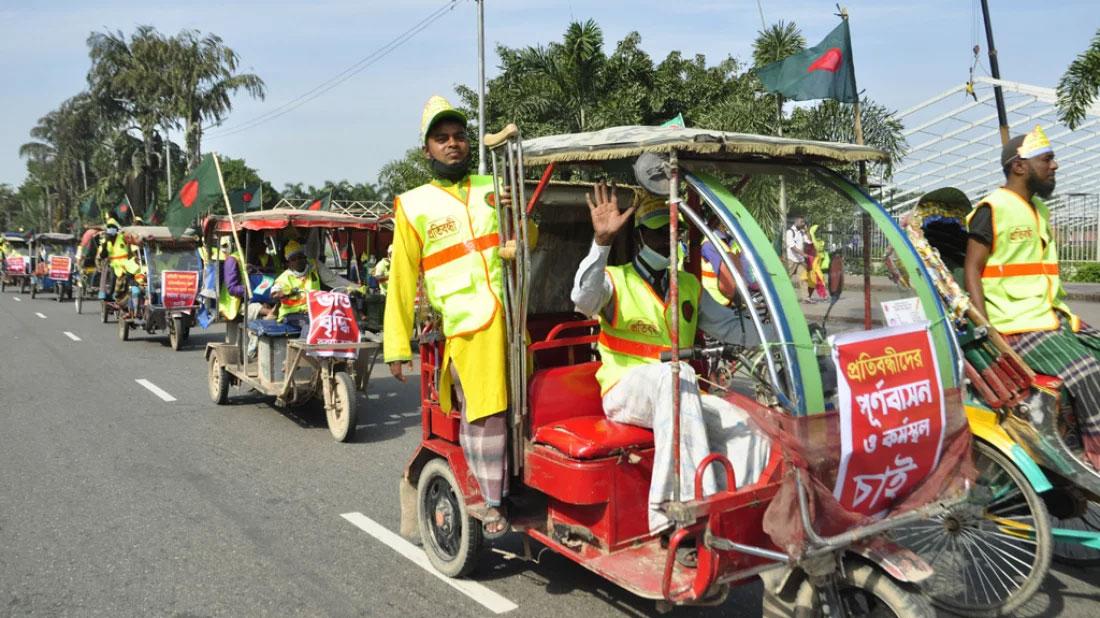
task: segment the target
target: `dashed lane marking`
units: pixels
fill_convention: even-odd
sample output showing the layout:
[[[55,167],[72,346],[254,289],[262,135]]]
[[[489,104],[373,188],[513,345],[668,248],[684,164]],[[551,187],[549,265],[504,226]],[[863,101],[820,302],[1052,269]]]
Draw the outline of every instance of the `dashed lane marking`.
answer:
[[[64,334],[73,341],[77,342],[81,341],[81,338],[69,331],[64,331]]]
[[[136,382],[166,402],[176,401],[176,398],[148,380],[146,379],[135,379]]]
[[[40,312],[36,312],[35,315],[41,319],[47,319],[47,316],[43,314]]]
[[[345,519],[426,571],[496,614],[502,614],[517,609],[518,605],[481,584],[473,581],[449,578],[435,570],[430,563],[424,551],[358,511],[340,515]]]

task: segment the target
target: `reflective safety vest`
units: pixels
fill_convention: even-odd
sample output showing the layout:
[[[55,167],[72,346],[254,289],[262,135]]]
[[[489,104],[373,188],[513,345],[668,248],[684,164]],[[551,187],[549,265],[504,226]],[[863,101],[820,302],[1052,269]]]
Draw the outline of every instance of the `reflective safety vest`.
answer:
[[[289,294],[292,290],[297,289],[301,291],[299,295],[292,297],[288,296],[281,299],[277,316],[277,320],[282,321],[286,316],[291,314],[308,312],[308,291],[317,291],[321,289],[319,277],[316,271],[311,267],[304,276],[295,275],[292,271],[286,270],[278,277],[273,285],[275,289],[285,294]]]
[[[230,294],[225,281],[222,281],[220,288],[218,302],[219,311],[226,320],[234,320],[238,316],[242,302],[242,299]],[[248,277],[247,269],[243,267],[245,263],[239,252],[234,252],[231,257],[235,259],[238,266],[239,275],[242,279],[244,285],[248,285]]]
[[[613,284],[612,302],[615,312],[613,321],[609,321],[600,313],[600,332],[597,345],[602,361],[596,375],[603,395],[609,390],[632,368],[660,362],[660,353],[671,350],[670,306],[659,297],[631,263],[620,266],[609,266],[606,270]],[[680,305],[679,320],[679,345],[681,349],[693,346],[697,327],[699,303],[702,288],[698,279],[690,273],[678,271]]]
[[[981,202],[991,208],[993,227],[993,244],[985,267],[981,275],[987,316],[994,327],[1006,334],[1059,329],[1059,321],[1055,309],[1069,318],[1075,331],[1079,329],[1079,319],[1072,314],[1064,301],[1065,293],[1060,279],[1058,255],[1049,223],[1049,210],[1039,198],[1033,197],[1030,205],[1014,192],[1000,187]],[[967,218],[968,225],[975,210]]]
[[[723,295],[719,287],[718,274],[707,259],[701,259],[701,274],[703,287],[711,296],[714,300],[723,305],[729,305],[733,300]],[[737,254],[740,251],[732,251],[726,242],[719,239],[720,244],[719,249],[721,252]],[[709,240],[704,240],[701,246],[704,247],[709,244]]]
[[[105,236],[108,247],[108,256],[110,264],[116,276],[120,276],[128,270],[126,262],[130,259],[130,247],[126,244],[123,233],[119,232],[113,241]]]
[[[472,175],[467,178],[467,198],[465,202],[440,187],[428,183],[398,196],[399,204],[421,243],[421,268],[423,272],[425,292],[432,306],[442,315],[444,336],[453,337],[479,331],[487,327],[500,307],[503,293],[503,268],[499,254],[498,223],[493,200],[493,182],[491,177]]]

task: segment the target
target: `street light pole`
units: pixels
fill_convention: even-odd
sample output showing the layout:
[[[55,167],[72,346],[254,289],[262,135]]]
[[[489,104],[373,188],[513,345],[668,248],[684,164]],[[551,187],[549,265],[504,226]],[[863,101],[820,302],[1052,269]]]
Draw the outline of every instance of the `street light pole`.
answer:
[[[485,70],[484,47],[484,0],[477,0],[478,38],[478,121],[479,153],[478,173],[482,175],[486,174],[487,167],[486,160],[485,134],[486,130],[485,123]]]

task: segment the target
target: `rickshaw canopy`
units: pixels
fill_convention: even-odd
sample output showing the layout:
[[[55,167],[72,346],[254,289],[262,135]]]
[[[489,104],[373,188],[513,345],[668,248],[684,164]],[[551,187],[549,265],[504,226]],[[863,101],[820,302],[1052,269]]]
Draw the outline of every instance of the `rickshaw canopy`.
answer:
[[[377,230],[380,221],[341,213],[301,210],[286,208],[275,209],[234,215],[231,222],[229,216],[219,215],[213,217],[216,233],[230,233],[234,226],[239,230],[261,231],[294,228],[351,229],[370,230]]]
[[[160,226],[128,226],[120,230],[129,244],[141,245],[147,242],[166,245],[194,246],[198,245],[198,237],[185,234],[178,238],[173,237],[168,227]]]
[[[70,244],[74,244],[77,242],[77,238],[73,234],[61,233],[40,233],[35,236],[35,242],[39,242],[44,241],[53,243]]]
[[[544,136],[523,141],[524,164],[531,165],[556,163],[605,161],[633,157],[646,153],[666,153],[672,150],[700,155],[704,158],[728,160],[780,159],[827,164],[839,164],[861,162],[887,163],[889,156],[885,151],[866,146],[691,128],[641,126],[620,126],[590,132]]]
[[[19,243],[26,244],[28,241],[26,237],[23,234],[11,232],[7,232],[3,234],[4,240],[10,243]]]

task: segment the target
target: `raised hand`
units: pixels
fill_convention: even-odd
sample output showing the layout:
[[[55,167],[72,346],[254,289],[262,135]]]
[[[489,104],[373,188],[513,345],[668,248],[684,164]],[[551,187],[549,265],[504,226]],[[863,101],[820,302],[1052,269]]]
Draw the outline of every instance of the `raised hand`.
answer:
[[[635,209],[634,204],[626,210],[620,212],[614,184],[609,187],[601,180],[594,188],[594,192],[586,195],[586,199],[589,209],[596,243],[601,246],[609,246],[623,226],[630,218]]]

